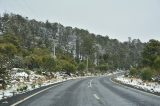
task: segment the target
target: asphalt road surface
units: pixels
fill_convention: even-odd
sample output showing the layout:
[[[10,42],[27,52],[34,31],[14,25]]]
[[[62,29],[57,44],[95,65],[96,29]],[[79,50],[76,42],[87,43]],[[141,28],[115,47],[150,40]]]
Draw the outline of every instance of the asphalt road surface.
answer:
[[[110,80],[110,77],[92,77],[94,78],[89,78],[73,80],[62,83],[59,85],[49,89],[35,96],[34,96],[27,100],[19,104],[18,106],[160,106],[160,97],[137,90],[120,85],[115,83]]]

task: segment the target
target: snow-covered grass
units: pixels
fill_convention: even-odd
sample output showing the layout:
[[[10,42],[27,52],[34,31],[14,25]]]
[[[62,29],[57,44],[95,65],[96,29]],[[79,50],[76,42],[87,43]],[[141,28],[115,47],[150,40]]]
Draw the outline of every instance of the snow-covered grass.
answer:
[[[148,91],[154,93],[160,93],[160,84],[156,82],[145,82],[140,79],[134,78],[123,77],[125,76],[123,75],[121,76],[120,76],[116,78],[114,78],[118,81],[119,81],[124,84],[130,85],[136,88],[146,90],[144,91]]]
[[[115,71],[111,73],[106,73],[106,76],[116,75],[116,74],[124,72],[123,70],[118,70],[116,71]]]

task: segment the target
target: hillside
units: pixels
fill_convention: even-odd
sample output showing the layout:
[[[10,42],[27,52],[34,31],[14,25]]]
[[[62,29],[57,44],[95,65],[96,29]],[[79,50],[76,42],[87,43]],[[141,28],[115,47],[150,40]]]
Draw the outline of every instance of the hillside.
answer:
[[[35,20],[29,20],[28,17],[23,17],[19,15],[13,14],[4,14],[4,15],[0,17],[0,30],[1,36],[8,34],[15,36],[21,39],[21,45],[20,43],[21,48],[29,50],[36,48],[47,48],[50,52],[55,50],[53,50],[53,46],[55,43],[56,49],[56,55],[60,54],[61,51],[66,52],[72,55],[72,56],[78,63],[83,60],[89,59],[89,67],[92,67],[94,65],[108,64],[109,68],[112,69],[122,68],[127,69],[132,66],[135,66],[139,64],[141,60],[141,53],[143,49],[144,44],[138,39],[130,40],[125,42],[121,42],[116,39],[110,39],[108,36],[96,35],[87,31],[87,30],[77,28],[73,28],[69,26],[68,27],[64,27],[64,26],[58,23],[51,23],[47,21],[45,23],[43,22],[39,22]]]

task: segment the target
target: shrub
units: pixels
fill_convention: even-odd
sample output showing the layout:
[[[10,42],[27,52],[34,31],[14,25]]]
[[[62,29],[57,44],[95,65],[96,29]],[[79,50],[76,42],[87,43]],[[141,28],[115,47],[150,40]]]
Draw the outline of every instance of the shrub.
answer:
[[[21,86],[18,88],[17,89],[18,93],[20,91],[21,92],[26,91],[28,88],[28,86],[26,85],[22,86]]]
[[[107,64],[102,64],[98,66],[97,65],[97,69],[101,71],[107,71],[109,67],[109,65]]]
[[[26,84],[23,88],[24,92],[25,91],[29,88],[28,87]]]
[[[157,56],[157,57],[154,62],[154,67],[160,74],[160,56]]]
[[[135,68],[131,68],[129,74],[129,75],[133,76],[137,76],[138,74],[138,70]]]
[[[75,64],[72,64],[72,63],[65,60],[62,60],[62,68],[65,72],[69,74],[70,73],[75,73],[77,68]]]
[[[150,81],[152,79],[153,75],[154,72],[149,68],[146,68],[142,69],[141,77],[143,80],[147,80]]]
[[[86,64],[84,63],[80,63],[78,66],[78,70],[80,71],[84,71],[86,68]]]

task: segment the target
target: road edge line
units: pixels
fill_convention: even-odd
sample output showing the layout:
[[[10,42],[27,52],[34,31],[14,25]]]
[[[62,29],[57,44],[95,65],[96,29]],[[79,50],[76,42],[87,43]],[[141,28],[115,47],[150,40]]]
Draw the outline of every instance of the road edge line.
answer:
[[[21,100],[16,102],[17,103],[15,103],[10,106],[15,106],[29,99],[34,96],[43,92],[54,87],[61,85],[63,83],[58,83],[60,84],[57,84],[42,90],[31,95]]]
[[[92,83],[93,79],[92,78],[89,82],[89,86],[87,86],[92,88]]]

